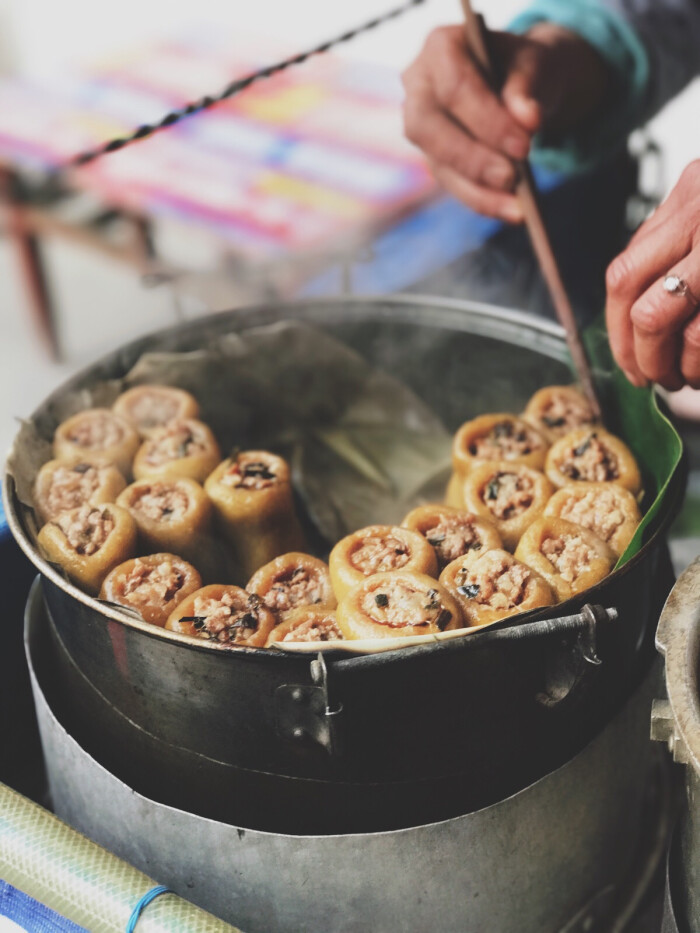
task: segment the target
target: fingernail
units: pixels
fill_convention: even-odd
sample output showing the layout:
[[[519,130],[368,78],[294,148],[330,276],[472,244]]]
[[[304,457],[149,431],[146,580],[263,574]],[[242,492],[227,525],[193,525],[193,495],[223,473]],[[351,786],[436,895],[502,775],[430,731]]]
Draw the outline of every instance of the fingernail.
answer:
[[[514,181],[514,171],[511,166],[504,164],[489,165],[484,172],[484,180],[489,187],[500,189],[506,189],[511,187]]]
[[[513,224],[520,224],[523,220],[523,214],[520,206],[517,202],[511,205],[504,206],[501,212],[502,219]]]
[[[638,388],[643,388],[649,385],[647,380],[642,376],[631,372],[624,369],[624,373],[629,382],[634,386]]]
[[[503,147],[507,154],[516,159],[521,160],[526,158],[529,152],[530,145],[528,140],[520,136],[513,135],[506,138],[504,142]]]

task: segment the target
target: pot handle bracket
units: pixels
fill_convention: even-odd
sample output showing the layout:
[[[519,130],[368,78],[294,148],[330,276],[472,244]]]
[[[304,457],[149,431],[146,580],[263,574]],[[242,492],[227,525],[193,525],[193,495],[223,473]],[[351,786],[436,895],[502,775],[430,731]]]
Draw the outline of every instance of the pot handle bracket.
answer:
[[[311,685],[295,684],[282,684],[275,690],[275,705],[277,730],[280,736],[297,744],[312,742],[323,747],[330,756],[337,756],[342,752],[338,724],[343,708],[341,702],[334,710],[330,706],[328,687],[328,673],[323,654],[319,653],[310,665]]]
[[[579,613],[573,616],[550,620],[550,635],[559,635],[560,639],[557,644],[553,644],[546,661],[546,680],[544,688],[537,696],[538,703],[548,708],[554,708],[568,698],[572,697],[579,686],[587,679],[592,668],[600,667],[602,662],[597,653],[597,630],[599,625],[616,621],[618,617],[617,610],[596,605],[586,604]],[[569,639],[573,634],[574,640]]]

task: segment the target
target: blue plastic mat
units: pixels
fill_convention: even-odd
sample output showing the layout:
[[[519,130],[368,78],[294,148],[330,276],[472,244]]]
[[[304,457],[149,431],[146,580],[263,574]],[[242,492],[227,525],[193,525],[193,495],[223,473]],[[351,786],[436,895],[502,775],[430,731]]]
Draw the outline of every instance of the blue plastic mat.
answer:
[[[64,918],[54,911],[5,882],[0,880],[0,933],[16,933],[16,927],[27,933],[86,933],[85,929]],[[12,924],[4,923],[3,918],[11,920]]]

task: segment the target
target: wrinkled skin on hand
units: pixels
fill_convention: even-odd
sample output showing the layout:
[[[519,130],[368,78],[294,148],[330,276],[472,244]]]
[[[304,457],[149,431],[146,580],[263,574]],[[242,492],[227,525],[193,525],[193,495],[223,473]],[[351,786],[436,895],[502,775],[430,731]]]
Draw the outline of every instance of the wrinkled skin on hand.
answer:
[[[626,249],[609,266],[606,279],[607,289],[606,318],[613,355],[631,382],[641,386],[653,380],[673,392],[686,384],[700,389],[700,316],[696,314],[700,295],[700,160],[691,162],[666,200],[639,229]],[[662,286],[668,274],[684,279],[692,295],[669,294]]]
[[[524,36],[494,32],[490,34],[491,50],[501,82],[500,94],[492,91],[467,49],[463,25],[441,27],[430,33],[417,60],[404,72],[404,125],[407,138],[424,151],[439,182],[455,197],[478,212],[518,224],[523,217],[513,190],[517,172],[512,161],[527,158],[534,133],[543,130],[554,137],[581,124],[602,105],[609,77],[607,66],[591,46],[573,33],[552,24],[541,23]]]

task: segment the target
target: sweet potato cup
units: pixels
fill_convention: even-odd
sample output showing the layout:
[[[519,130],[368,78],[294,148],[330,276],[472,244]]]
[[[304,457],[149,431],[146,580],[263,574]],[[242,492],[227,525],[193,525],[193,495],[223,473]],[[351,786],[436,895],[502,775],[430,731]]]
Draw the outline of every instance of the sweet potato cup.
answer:
[[[463,484],[466,509],[494,523],[507,549],[514,550],[521,536],[527,528],[543,511],[553,491],[553,487],[543,473],[524,466],[505,462],[493,462],[476,465]]]
[[[642,518],[641,512],[634,496],[630,491],[614,483],[597,483],[579,482],[567,485],[556,491],[545,507],[544,515],[561,518],[590,530],[609,545],[619,558],[627,548]]]
[[[575,429],[592,425],[597,423],[597,419],[587,398],[576,386],[549,386],[541,389],[534,394],[528,403],[522,417],[536,428],[552,444]]]
[[[286,614],[285,618],[273,630],[267,640],[266,647],[270,647],[278,643],[323,642],[343,640],[344,636],[338,627],[336,617],[336,611],[332,609],[313,606],[305,606],[293,610]]]
[[[233,545],[245,577],[249,578],[258,569],[280,555],[289,552],[304,550],[303,534],[295,511],[289,466],[284,459],[266,451],[244,451],[218,465],[204,484],[205,491],[213,504],[221,531]]]
[[[485,625],[516,614],[556,604],[555,592],[540,574],[504,550],[492,550],[476,558],[461,558],[448,565],[440,576],[440,584],[459,602],[466,625],[470,627]]]
[[[164,627],[168,630],[211,641],[221,646],[264,647],[275,625],[276,618],[259,597],[233,585],[212,584],[204,587],[187,597],[170,615]]]
[[[51,460],[44,464],[40,469],[35,480],[33,492],[35,507],[41,523],[48,522],[64,512],[85,505],[97,505],[114,502],[127,483],[116,465],[105,461],[96,461],[92,463],[78,463],[71,465],[58,460]]]
[[[331,551],[329,559],[330,576],[336,596],[340,602],[352,588],[371,575],[394,570],[411,571],[437,577],[437,560],[434,549],[419,532],[396,526],[374,525],[359,530],[340,540]]]
[[[151,437],[154,432],[175,420],[186,419],[197,419],[199,415],[199,406],[196,400],[189,392],[175,387],[153,384],[137,385],[119,395],[112,407],[113,412],[129,422],[138,432],[142,438]]]
[[[178,477],[187,477],[202,483],[215,467],[221,458],[218,444],[210,428],[202,422],[195,419],[179,419],[153,431],[148,439],[143,442],[137,451],[133,466],[133,474],[136,479],[170,479]]]
[[[140,444],[139,435],[132,425],[108,409],[96,408],[82,411],[61,423],[54,433],[53,446],[54,458],[70,465],[100,461],[112,462],[127,479],[131,476],[132,462]]]
[[[268,608],[282,616],[302,606],[315,606],[333,609],[337,606],[337,600],[333,590],[328,566],[318,558],[301,552],[291,552],[275,558],[255,572],[245,589],[259,596]]]
[[[642,490],[641,474],[633,454],[621,439],[601,428],[590,428],[586,427],[569,433],[554,444],[547,455],[545,471],[551,482],[558,488],[576,482],[614,482],[638,496]]]
[[[175,608],[188,596],[201,588],[201,578],[195,567],[172,553],[157,553],[129,560],[115,567],[103,581],[99,595],[101,599],[133,609],[140,614],[145,621],[159,627],[165,626],[168,618]]]
[[[453,472],[465,478],[476,463],[483,461],[505,461],[515,464],[520,464],[535,469],[542,469],[549,444],[545,437],[533,426],[521,418],[510,414],[500,413],[482,415],[462,425],[454,436],[452,452]]]
[[[415,531],[422,535],[435,550],[439,572],[452,561],[469,552],[482,552],[495,548],[502,548],[503,544],[497,529],[490,521],[467,511],[440,504],[428,504],[413,509],[404,519],[402,527]]]
[[[464,623],[459,604],[436,580],[428,575],[404,569],[366,577],[349,591],[341,601],[336,613],[338,627],[346,639],[389,638],[422,635],[436,635],[442,632],[462,627]]]
[[[61,566],[70,579],[91,595],[97,595],[104,579],[113,568],[134,555],[136,547],[137,533],[135,522],[129,513],[117,505],[110,503],[98,506],[86,505],[62,514],[42,527],[38,536],[39,547],[49,560]]]
[[[555,592],[559,601],[563,601],[597,584],[612,571],[616,559],[615,554],[607,544],[591,531],[561,519],[549,516],[542,516],[528,528],[521,538],[515,552],[515,557],[525,563],[543,576]]]

